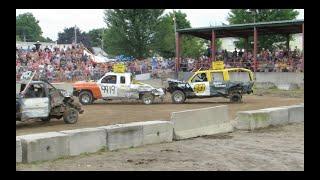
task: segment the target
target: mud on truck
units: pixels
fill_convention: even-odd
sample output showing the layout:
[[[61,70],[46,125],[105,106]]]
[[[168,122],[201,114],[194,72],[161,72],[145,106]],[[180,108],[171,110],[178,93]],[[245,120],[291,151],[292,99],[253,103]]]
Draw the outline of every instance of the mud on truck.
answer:
[[[75,124],[78,120],[79,112],[81,115],[84,111],[81,107],[80,103],[75,102],[71,94],[64,90],[55,88],[54,86],[45,79],[33,80],[33,75],[28,81],[26,78],[22,79],[16,83],[16,121],[24,121],[28,119],[32,119],[39,118],[43,121],[49,121],[53,118],[59,119],[63,118],[64,122],[68,124]],[[29,77],[32,73],[28,72]]]
[[[170,79],[167,80],[168,84],[166,91],[171,93],[171,98],[173,103],[184,103],[186,99],[197,98],[220,97],[229,98],[231,102],[242,102],[242,95],[254,93],[252,89],[255,79],[252,71],[244,68],[230,68],[225,69],[223,62],[217,62],[217,64],[213,64],[213,68],[208,70],[201,70],[191,73],[186,77],[182,80],[178,80]]]

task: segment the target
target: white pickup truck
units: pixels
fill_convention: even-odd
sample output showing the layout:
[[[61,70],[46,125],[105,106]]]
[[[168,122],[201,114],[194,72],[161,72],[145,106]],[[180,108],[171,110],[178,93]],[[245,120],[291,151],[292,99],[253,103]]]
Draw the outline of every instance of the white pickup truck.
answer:
[[[98,99],[111,100],[115,100],[132,99],[141,100],[145,104],[153,104],[155,97],[159,97],[162,101],[165,94],[165,90],[161,88],[155,88],[150,85],[142,83],[135,81],[131,73],[120,73],[110,72],[105,74],[102,78],[95,82],[80,81],[73,83],[73,95],[79,97],[80,103],[84,105],[91,104]]]

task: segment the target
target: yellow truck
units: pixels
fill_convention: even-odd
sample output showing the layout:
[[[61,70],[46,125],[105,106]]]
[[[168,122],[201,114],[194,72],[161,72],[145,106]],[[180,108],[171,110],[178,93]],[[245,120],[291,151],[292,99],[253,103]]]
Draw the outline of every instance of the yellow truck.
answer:
[[[211,69],[207,70],[199,70],[193,73],[187,78],[184,80],[180,80],[168,79],[168,88],[165,88],[167,92],[171,93],[171,98],[173,103],[184,103],[186,99],[197,98],[222,97],[229,98],[231,102],[242,102],[242,94],[249,94],[253,92],[252,88],[255,80],[254,74],[251,70],[243,68],[225,68],[223,62],[219,61],[217,62],[213,62]]]

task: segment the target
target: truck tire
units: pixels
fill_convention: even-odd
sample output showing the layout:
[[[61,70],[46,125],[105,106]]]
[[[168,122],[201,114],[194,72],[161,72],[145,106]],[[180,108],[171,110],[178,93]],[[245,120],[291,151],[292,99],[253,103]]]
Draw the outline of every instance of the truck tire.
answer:
[[[76,109],[72,108],[68,108],[64,113],[63,115],[63,119],[66,124],[73,124],[77,122],[79,113],[78,112]]]
[[[232,93],[230,96],[230,102],[236,103],[240,103],[242,100],[242,95],[239,93]]]
[[[82,91],[81,93],[80,91],[79,98],[79,102],[83,105],[88,105],[93,103],[93,97],[91,92],[87,91]]]
[[[177,90],[173,92],[172,95],[172,102],[176,104],[181,104],[185,102],[186,98],[185,94],[181,91],[179,90]]]
[[[142,95],[141,99],[144,104],[148,105],[153,103],[154,101],[154,95],[150,93],[146,93]]]

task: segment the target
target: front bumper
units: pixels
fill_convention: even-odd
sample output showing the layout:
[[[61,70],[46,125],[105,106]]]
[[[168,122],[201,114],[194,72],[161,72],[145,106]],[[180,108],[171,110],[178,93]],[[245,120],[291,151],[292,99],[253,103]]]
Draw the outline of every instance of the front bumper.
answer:
[[[74,89],[76,88],[73,88],[73,92],[72,95],[78,97],[80,92],[81,91]]]

